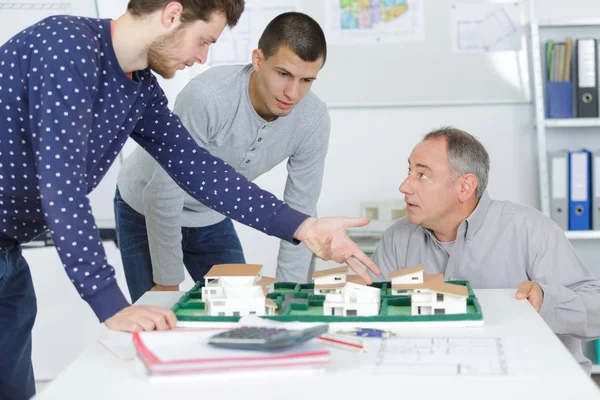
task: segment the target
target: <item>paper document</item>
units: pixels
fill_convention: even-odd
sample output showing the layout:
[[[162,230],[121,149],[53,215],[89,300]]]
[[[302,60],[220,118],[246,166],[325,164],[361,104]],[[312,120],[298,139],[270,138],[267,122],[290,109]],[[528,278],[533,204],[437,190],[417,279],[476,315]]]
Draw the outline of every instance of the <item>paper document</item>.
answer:
[[[365,363],[363,368],[369,369],[374,375],[384,375],[391,374],[396,375],[487,376],[493,375],[502,376],[522,376],[531,374],[532,367],[526,356],[524,347],[516,337],[395,337],[381,340],[378,348],[374,347],[369,358],[370,362]]]
[[[481,53],[497,51],[519,51],[521,47],[521,6],[519,2],[511,2],[507,3],[478,3],[452,4],[450,9],[453,49],[454,53]]]

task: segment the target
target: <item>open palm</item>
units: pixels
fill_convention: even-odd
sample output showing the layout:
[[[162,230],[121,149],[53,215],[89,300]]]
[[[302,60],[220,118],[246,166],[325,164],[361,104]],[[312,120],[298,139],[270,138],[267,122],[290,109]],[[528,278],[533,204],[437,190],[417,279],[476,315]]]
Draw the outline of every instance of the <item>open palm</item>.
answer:
[[[339,263],[347,263],[349,267],[370,284],[372,280],[367,272],[363,267],[361,263],[377,275],[381,274],[379,268],[359,248],[348,236],[346,232],[348,228],[364,226],[370,222],[370,218],[327,217],[318,219],[309,219],[299,228],[300,232],[299,238],[307,247],[311,251],[320,258],[326,261],[333,260]]]

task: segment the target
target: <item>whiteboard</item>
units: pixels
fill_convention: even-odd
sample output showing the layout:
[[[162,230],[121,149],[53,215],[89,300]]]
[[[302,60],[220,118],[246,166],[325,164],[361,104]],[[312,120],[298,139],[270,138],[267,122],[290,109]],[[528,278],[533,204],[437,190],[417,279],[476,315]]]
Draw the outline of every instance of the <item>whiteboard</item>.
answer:
[[[3,43],[25,28],[51,15],[61,15],[68,14],[92,17],[97,17],[98,14],[95,0],[48,1],[38,0],[15,0],[13,1],[0,1],[0,43]]]
[[[247,0],[245,13],[231,33],[227,29],[211,49],[207,64],[192,69],[192,76],[214,65],[250,63],[250,53],[257,45],[259,36],[269,20],[279,13],[290,10],[302,11],[316,19],[324,29],[328,44],[328,59],[312,89],[331,107],[368,107],[447,104],[510,103],[525,103],[531,100],[526,33],[522,26],[527,22],[528,3],[517,1],[492,2],[480,0]],[[377,17],[381,24],[373,24],[362,30],[343,30],[340,8],[342,4],[367,5],[380,14],[379,5],[384,4],[404,4],[407,8],[396,19]],[[478,51],[478,43],[491,40],[491,36],[499,33],[491,29],[478,29],[488,13],[506,12],[510,12],[512,33],[509,40],[485,46],[485,51]],[[357,22],[365,27],[363,16],[357,12]],[[479,7],[485,14],[472,13]],[[466,23],[459,18],[469,18]]]
[[[526,4],[518,4],[521,23],[518,35],[521,42],[520,50],[512,51],[469,52],[458,53],[453,50],[451,15],[451,5],[464,1],[435,0],[409,1],[409,6],[422,7],[424,27],[424,39],[391,43],[340,45],[335,43],[328,46],[327,62],[312,89],[331,107],[352,107],[453,104],[508,103],[525,103],[531,100],[526,33],[522,27],[528,10]],[[325,27],[325,8],[321,1],[303,0],[303,11],[312,16]],[[330,2],[343,0],[325,0]],[[328,42],[332,39],[328,33]]]

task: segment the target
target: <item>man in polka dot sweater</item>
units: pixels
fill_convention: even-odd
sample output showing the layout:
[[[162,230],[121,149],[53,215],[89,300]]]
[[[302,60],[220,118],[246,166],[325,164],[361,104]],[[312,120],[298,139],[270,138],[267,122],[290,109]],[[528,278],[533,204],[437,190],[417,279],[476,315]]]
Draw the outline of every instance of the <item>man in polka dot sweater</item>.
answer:
[[[213,67],[190,81],[177,97],[174,111],[199,144],[234,167],[251,181],[287,159],[288,176],[284,193],[284,201],[299,211],[315,216],[322,180],[330,130],[330,120],[326,105],[310,89],[326,60],[326,37],[317,22],[305,13],[289,12],[277,16],[267,26],[261,36],[258,47],[252,53],[252,64]],[[125,161],[120,169],[118,180],[118,191],[115,197],[115,215],[119,247],[128,250],[120,252],[131,300],[136,301],[148,290],[177,290],[184,277],[184,264],[194,281],[202,280],[213,264],[245,263],[243,250],[231,220],[198,202],[184,192],[147,152],[138,147]],[[278,281],[307,282],[313,254],[304,247],[281,240],[276,275]]]
[[[116,284],[113,269],[107,262],[87,196],[99,183],[129,136],[150,153],[189,194],[213,209],[271,235],[290,241],[300,241],[320,257],[346,263],[371,281],[359,261],[378,274],[378,269],[345,234],[345,228],[367,224],[367,219],[324,218],[317,220],[295,210],[248,181],[231,167],[198,146],[176,116],[169,111],[166,98],[150,70],[170,78],[176,71],[197,62],[205,62],[208,46],[216,40],[226,25],[235,25],[243,9],[243,0],[221,0],[205,1],[131,0],[126,13],[115,21],[61,16],[48,18],[24,30],[0,47],[0,255],[0,345],[3,355],[0,359],[0,399],[27,399],[35,392],[31,359],[31,332],[36,312],[36,299],[28,266],[19,246],[49,229],[68,275],[83,298],[109,329],[128,331],[172,328],[177,321],[170,310],[149,306],[130,306]]]

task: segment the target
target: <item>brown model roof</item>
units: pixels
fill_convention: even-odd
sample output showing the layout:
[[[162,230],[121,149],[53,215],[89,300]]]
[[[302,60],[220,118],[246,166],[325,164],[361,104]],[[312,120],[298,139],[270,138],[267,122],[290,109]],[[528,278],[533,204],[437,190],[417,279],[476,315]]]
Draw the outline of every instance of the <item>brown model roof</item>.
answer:
[[[363,285],[367,285],[367,283],[364,279],[357,275],[347,275],[346,281],[352,283]]]
[[[334,268],[325,270],[318,271],[314,273],[313,272],[312,278],[313,280],[318,278],[322,278],[322,277],[343,273],[347,273],[349,268],[348,266],[342,266]]]
[[[419,264],[419,265],[394,271],[389,274],[390,279],[415,273],[420,271],[424,271],[424,267],[425,268],[423,264]]]
[[[429,288],[434,291],[440,293],[453,295],[467,298],[469,296],[467,286],[453,284],[442,282],[433,282],[429,284]]]
[[[425,288],[429,288],[431,283],[441,282],[442,283],[444,282],[444,278],[443,274],[424,274],[423,277],[424,283],[412,283],[392,284],[392,289],[412,289]]]
[[[218,264],[214,265],[204,277],[205,278],[232,277],[238,276],[242,277],[251,276],[257,276],[262,269],[262,265],[254,264]]]
[[[267,286],[275,282],[276,282],[276,278],[275,278],[263,276],[262,277],[259,281],[256,282],[257,285],[262,286]]]

